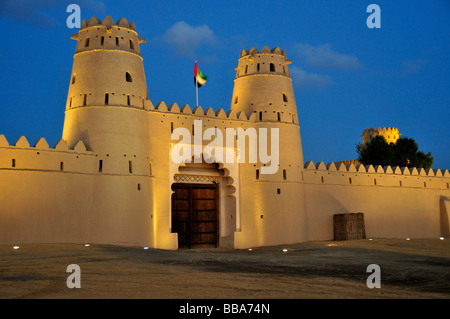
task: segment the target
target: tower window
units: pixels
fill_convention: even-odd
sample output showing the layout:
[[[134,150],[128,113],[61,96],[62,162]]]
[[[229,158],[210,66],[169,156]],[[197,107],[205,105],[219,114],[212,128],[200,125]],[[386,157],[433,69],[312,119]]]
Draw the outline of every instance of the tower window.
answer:
[[[101,44],[103,47],[104,43],[104,36],[101,36]]]
[[[131,38],[130,40],[130,49],[134,50],[132,49],[134,49],[134,44]]]
[[[277,112],[277,118],[280,123],[281,120],[281,116],[280,112]]]
[[[275,72],[275,67],[274,63],[270,63],[270,72]]]
[[[248,70],[248,65],[246,65],[245,68],[245,74],[247,74]]]
[[[285,67],[284,65],[283,68],[283,74],[286,74]]]
[[[87,37],[85,41],[85,47],[89,47],[89,37]]]
[[[64,169],[64,163],[62,162],[60,162],[60,171],[63,171]]]
[[[126,72],[126,81],[128,82],[132,82],[132,78],[130,73],[128,72]]]
[[[259,120],[262,121],[262,111],[260,111],[259,114]]]
[[[131,104],[130,101],[130,95],[127,95],[127,105],[129,106]]]
[[[259,180],[259,169],[256,169],[256,180]]]
[[[283,169],[283,180],[286,180],[287,178],[287,174],[286,169]]]
[[[281,189],[279,188],[277,188],[277,194],[281,194]]]
[[[238,96],[236,96],[234,102],[234,104],[237,104],[238,102]]]
[[[131,175],[133,171],[132,168],[132,162],[130,159],[129,164],[129,172]]]
[[[109,94],[107,93],[105,93],[105,105],[108,105],[109,103]]]
[[[71,84],[75,84],[76,79],[76,75],[74,74],[72,78]]]
[[[86,106],[87,102],[87,94],[84,94],[83,97],[83,106]]]
[[[286,94],[284,92],[283,95],[283,100],[284,102],[288,102],[288,99]]]
[[[12,166],[13,168],[16,167],[16,159],[12,159]]]
[[[119,37],[116,37],[116,46],[119,46]]]
[[[257,72],[261,71],[260,70],[260,63],[257,63]]]
[[[72,106],[72,97],[70,97],[69,104],[69,108],[73,107]]]
[[[171,123],[171,133],[173,133],[174,128],[174,124],[172,121]]]
[[[103,160],[99,160],[99,171],[101,174],[103,167]]]

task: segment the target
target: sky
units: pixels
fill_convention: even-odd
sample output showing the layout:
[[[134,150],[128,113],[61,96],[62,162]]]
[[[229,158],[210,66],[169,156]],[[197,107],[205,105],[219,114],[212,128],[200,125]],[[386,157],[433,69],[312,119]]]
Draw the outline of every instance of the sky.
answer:
[[[67,6],[72,3],[80,5],[82,20],[96,16],[102,20],[109,14],[116,22],[122,17],[135,22],[139,36],[147,40],[141,47],[150,99],[155,106],[159,102],[195,105],[195,87],[193,83],[194,60],[198,61],[200,70],[209,77],[207,84],[199,90],[199,104],[204,108],[229,110],[240,50],[254,48],[261,50],[266,44],[269,48],[280,47],[293,62],[290,66],[298,112],[305,161],[330,162],[357,158],[356,147],[365,128],[380,127],[397,127],[402,135],[416,139],[420,150],[434,155],[433,168],[450,169],[450,74],[450,0],[414,1],[350,0],[242,1],[228,0],[190,1],[92,0],[0,0],[0,22],[3,27],[0,55],[0,134],[4,134],[11,145],[23,134],[32,145],[43,136],[51,147],[61,138],[65,108],[76,42],[69,37],[79,30],[67,27]],[[366,21],[370,14],[366,8],[373,3],[380,6],[381,28],[368,28]]]

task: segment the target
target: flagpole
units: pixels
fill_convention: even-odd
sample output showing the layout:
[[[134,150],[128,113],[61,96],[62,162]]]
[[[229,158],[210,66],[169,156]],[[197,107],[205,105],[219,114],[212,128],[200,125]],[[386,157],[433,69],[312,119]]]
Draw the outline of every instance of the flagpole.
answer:
[[[197,77],[197,73],[195,77],[196,89],[196,106],[197,106],[199,105],[198,100],[198,88]],[[195,61],[196,63],[198,62],[196,61]]]

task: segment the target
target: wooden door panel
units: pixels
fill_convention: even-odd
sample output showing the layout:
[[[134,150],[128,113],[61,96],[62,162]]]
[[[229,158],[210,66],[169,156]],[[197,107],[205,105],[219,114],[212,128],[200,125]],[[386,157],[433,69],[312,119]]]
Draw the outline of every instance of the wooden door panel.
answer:
[[[172,196],[172,231],[178,233],[179,248],[190,248],[217,247],[218,239],[218,188],[216,184],[209,185],[203,184],[174,184],[172,188],[175,192]]]

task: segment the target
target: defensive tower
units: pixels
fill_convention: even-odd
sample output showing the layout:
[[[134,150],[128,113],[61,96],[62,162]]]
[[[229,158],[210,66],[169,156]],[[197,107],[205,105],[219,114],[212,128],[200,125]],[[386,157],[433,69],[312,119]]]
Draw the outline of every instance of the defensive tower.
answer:
[[[93,16],[89,21],[84,19],[78,33],[71,36],[77,43],[66,106],[66,114],[63,133],[63,137],[70,147],[79,140],[83,141],[88,148],[97,152],[119,152],[141,153],[144,142],[142,134],[146,131],[145,117],[141,113],[148,96],[143,64],[143,60],[140,54],[139,44],[146,41],[137,35],[134,22],[128,22],[124,17],[115,22],[108,16],[102,21]]]

